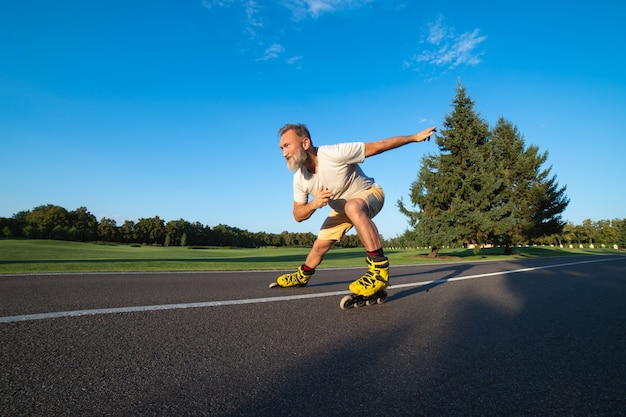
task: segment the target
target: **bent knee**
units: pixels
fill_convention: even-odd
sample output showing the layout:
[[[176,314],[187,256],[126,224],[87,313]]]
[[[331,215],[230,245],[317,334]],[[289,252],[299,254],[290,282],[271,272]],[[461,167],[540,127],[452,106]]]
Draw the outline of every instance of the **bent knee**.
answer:
[[[365,201],[360,198],[355,198],[346,202],[344,210],[349,217],[361,215],[367,215],[368,211],[368,207]]]

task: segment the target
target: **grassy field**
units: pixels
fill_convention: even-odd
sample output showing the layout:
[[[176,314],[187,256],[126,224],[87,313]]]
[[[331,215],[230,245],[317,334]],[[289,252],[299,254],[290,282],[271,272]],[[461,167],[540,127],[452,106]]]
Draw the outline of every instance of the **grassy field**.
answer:
[[[0,274],[75,272],[168,271],[260,270],[279,270],[295,268],[302,263],[309,248],[259,248],[255,249],[166,247],[119,245],[42,240],[11,240],[0,240]],[[416,250],[399,250],[387,249],[386,253],[393,265],[462,261],[500,260],[524,257],[559,256],[582,254],[620,253],[611,249],[569,249],[540,247],[515,248],[512,256],[503,256],[501,248],[484,249],[476,256],[472,250],[457,249],[441,250],[438,260],[427,259],[428,249]],[[356,266],[364,266],[364,253],[362,248],[356,249],[334,249],[329,252],[322,266],[326,268]]]

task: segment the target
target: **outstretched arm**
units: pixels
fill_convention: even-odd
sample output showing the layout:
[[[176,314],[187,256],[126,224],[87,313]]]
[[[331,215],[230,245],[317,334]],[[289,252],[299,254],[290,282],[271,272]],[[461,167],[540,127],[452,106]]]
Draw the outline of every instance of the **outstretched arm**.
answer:
[[[400,147],[413,142],[420,142],[429,139],[436,131],[436,127],[434,126],[412,135],[402,136],[397,136],[384,139],[378,141],[365,143],[365,157],[376,155],[386,151]]]

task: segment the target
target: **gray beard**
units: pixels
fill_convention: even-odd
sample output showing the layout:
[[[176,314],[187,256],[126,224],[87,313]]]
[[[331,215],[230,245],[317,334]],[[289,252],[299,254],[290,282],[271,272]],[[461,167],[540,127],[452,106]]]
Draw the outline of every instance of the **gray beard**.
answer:
[[[308,155],[307,154],[303,149],[300,149],[297,154],[296,153],[293,157],[288,160],[287,161],[287,166],[290,171],[294,172],[302,167],[306,163]]]

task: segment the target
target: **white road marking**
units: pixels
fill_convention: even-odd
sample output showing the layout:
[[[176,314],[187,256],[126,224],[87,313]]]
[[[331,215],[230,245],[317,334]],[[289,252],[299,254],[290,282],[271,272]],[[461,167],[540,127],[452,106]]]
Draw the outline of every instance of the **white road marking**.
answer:
[[[54,312],[0,317],[0,323],[8,323],[46,319],[122,313],[180,309],[215,307],[224,306],[286,301],[344,295],[351,292],[346,290],[320,293],[245,299],[175,304],[108,308]],[[457,277],[403,284],[391,285],[387,290],[415,287],[441,283],[452,282],[504,275],[577,265],[609,261],[620,259],[626,259],[626,257],[612,257],[606,258],[534,267]]]
[[[467,280],[502,275],[507,275],[517,273],[527,272],[546,269],[585,264],[609,261],[619,259],[617,258],[611,258],[600,259],[581,261],[570,263],[565,263],[534,267],[525,268],[513,270],[488,273],[473,275],[441,279],[423,282],[392,285],[388,287],[389,289],[404,288],[420,286],[450,282]],[[626,259],[626,257],[621,257],[621,259]]]

